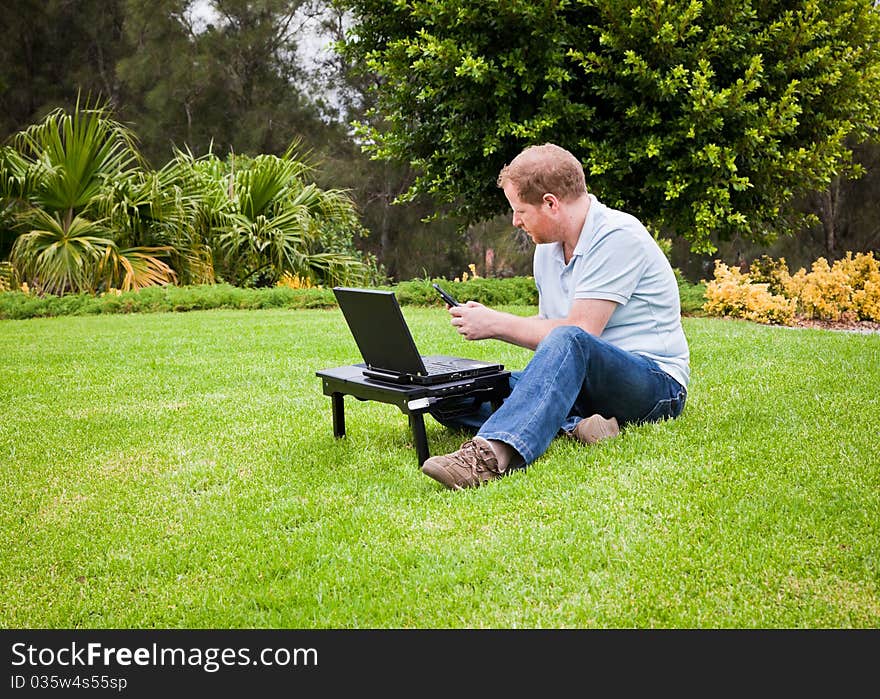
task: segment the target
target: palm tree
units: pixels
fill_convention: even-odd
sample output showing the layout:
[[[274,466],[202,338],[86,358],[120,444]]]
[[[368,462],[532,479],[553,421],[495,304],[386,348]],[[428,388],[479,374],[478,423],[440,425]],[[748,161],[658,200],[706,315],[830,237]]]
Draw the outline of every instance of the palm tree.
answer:
[[[175,159],[180,172],[189,172],[190,186],[185,188],[184,198],[199,200],[200,210],[193,223],[199,237],[212,251],[213,266],[219,277],[236,285],[275,284],[286,272],[320,283],[354,283],[368,280],[369,271],[362,261],[352,254],[333,249],[327,242],[338,231],[363,231],[352,201],[342,190],[324,190],[305,181],[313,166],[297,154],[295,142],[282,156],[260,155],[253,158],[233,155],[225,162],[211,154],[197,160],[189,153],[177,152]]]
[[[196,159],[190,152],[176,151],[174,159],[158,172],[144,168],[132,131],[112,118],[106,107],[78,104],[71,114],[56,109],[41,122],[17,134],[11,147],[0,148],[0,212],[5,220],[12,220],[15,239],[10,254],[14,280],[42,293],[93,292],[111,288],[126,290],[179,281],[186,283],[213,283],[219,279],[238,285],[275,284],[286,272],[319,283],[368,282],[374,271],[353,248],[353,237],[364,233],[351,198],[341,190],[323,190],[305,180],[313,167],[296,153],[296,142],[281,156],[231,156],[224,161],[211,154]]]
[[[2,160],[1,195],[19,203],[13,226],[19,233],[13,245],[10,260],[17,280],[45,293],[94,292],[103,288],[135,289],[150,285],[172,283],[177,275],[163,259],[172,249],[167,246],[125,246],[108,213],[108,195],[113,183],[129,179],[141,163],[134,135],[123,125],[113,120],[105,107],[78,103],[74,111],[54,110],[42,121],[17,134]]]
[[[116,232],[116,241],[133,249],[164,249],[180,283],[191,284],[214,283],[215,279],[211,251],[200,234],[197,222],[201,214],[198,195],[187,191],[191,177],[182,172],[174,160],[158,171],[136,169],[129,172],[127,176],[116,180],[101,199],[99,207]]]

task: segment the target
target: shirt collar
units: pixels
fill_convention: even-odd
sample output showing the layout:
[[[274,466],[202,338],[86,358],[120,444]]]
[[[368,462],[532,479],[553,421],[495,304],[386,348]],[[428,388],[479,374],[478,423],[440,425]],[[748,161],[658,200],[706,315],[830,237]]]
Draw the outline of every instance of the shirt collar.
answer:
[[[586,253],[595,235],[595,228],[596,210],[601,205],[597,198],[592,194],[588,194],[590,201],[590,206],[571,259],[572,260]],[[562,242],[553,243],[554,249],[554,256],[561,266],[565,267],[563,243]]]
[[[572,255],[572,259],[578,256],[585,254],[592,242],[595,232],[595,225],[596,211],[600,204],[597,198],[592,194],[588,194],[590,201],[590,206],[575,248]]]

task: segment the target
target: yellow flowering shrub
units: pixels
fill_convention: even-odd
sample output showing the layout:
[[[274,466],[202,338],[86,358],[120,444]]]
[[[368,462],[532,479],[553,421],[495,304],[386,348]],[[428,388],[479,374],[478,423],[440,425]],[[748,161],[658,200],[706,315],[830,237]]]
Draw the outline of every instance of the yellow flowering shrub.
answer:
[[[782,294],[788,298],[798,299],[804,287],[807,283],[808,274],[804,268],[800,268],[793,276],[790,276],[784,281]]]
[[[316,288],[312,281],[306,277],[295,274],[286,271],[281,277],[275,285],[279,287],[285,287],[293,289],[299,289]]]
[[[468,267],[470,271],[470,275],[467,270],[462,273],[461,277],[455,277],[453,281],[457,283],[460,282],[466,282],[470,278],[479,278],[479,274],[477,272],[476,266],[474,263],[470,263]]]
[[[863,288],[853,292],[853,301],[859,320],[865,320],[880,321],[880,274],[877,274],[878,279],[866,281]]]
[[[747,318],[758,322],[791,324],[796,313],[812,318],[831,320],[865,320],[880,321],[880,262],[874,258],[873,253],[858,253],[854,256],[849,252],[831,265],[822,256],[813,263],[809,272],[802,268],[793,275],[789,273],[784,257],[777,260],[764,256],[753,262],[747,275],[716,260],[715,278],[707,284],[704,311],[711,315]]]
[[[715,278],[707,283],[705,294],[707,300],[702,309],[711,315],[748,319],[756,322],[787,325],[793,322],[796,306],[794,301],[770,292],[768,283],[754,283],[749,276],[734,267],[730,267],[719,261],[715,262]]]
[[[772,294],[792,297],[786,293],[788,283],[791,279],[785,257],[774,259],[766,255],[762,256],[751,263],[749,270],[749,276],[753,283],[768,283],[768,289]]]
[[[880,321],[880,261],[875,259],[872,252],[866,254],[858,253],[853,257],[849,251],[846,256],[835,263],[835,267],[839,266],[847,275],[852,291],[850,303],[852,311],[861,320],[867,320]]]
[[[851,319],[852,303],[851,305],[852,288],[845,270],[838,265],[830,266],[824,257],[820,257],[813,263],[811,271],[806,277],[806,281],[798,297],[799,305],[806,315],[814,318],[834,320]]]

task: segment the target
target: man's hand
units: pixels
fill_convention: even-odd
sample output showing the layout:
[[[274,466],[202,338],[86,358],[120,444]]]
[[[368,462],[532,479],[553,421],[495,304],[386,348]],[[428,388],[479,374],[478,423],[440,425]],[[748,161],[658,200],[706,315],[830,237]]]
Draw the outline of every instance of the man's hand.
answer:
[[[533,350],[553,328],[560,326],[576,326],[597,337],[601,335],[607,323],[617,306],[613,301],[594,299],[575,299],[572,304],[568,318],[562,319],[544,319],[537,316],[523,317],[491,309],[475,301],[449,308],[453,327],[468,340],[497,339]]]
[[[497,319],[499,313],[475,301],[469,301],[463,304],[449,308],[449,312],[452,317],[451,323],[457,330],[462,335],[468,340],[480,340],[495,337],[492,329],[493,321]]]

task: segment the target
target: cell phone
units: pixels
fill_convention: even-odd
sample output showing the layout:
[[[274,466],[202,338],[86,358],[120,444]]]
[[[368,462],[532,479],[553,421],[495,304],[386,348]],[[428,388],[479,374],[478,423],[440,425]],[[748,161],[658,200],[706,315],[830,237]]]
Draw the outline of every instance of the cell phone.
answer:
[[[443,299],[449,306],[457,306],[461,304],[458,301],[443,289],[437,284],[433,283],[432,285]]]

